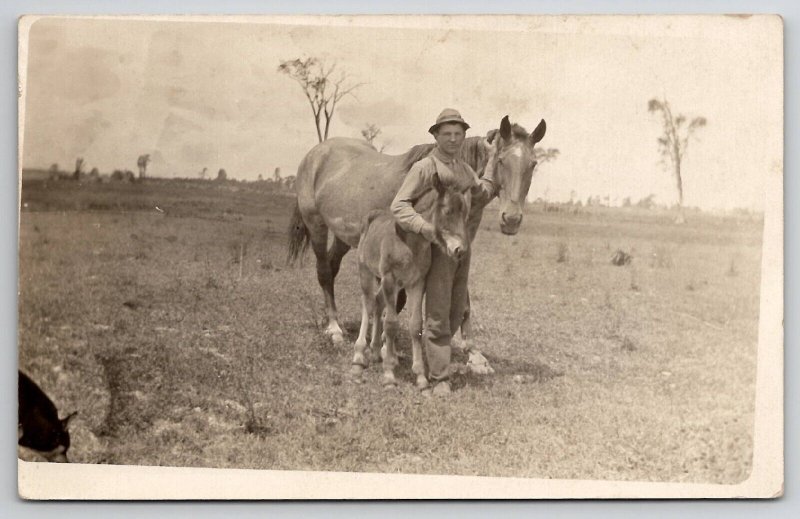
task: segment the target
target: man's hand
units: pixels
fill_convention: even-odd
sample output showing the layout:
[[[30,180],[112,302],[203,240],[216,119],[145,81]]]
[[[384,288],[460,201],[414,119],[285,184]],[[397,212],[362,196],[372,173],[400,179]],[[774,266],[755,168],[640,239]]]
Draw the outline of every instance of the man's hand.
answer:
[[[427,241],[432,242],[436,242],[436,234],[434,226],[429,222],[426,221],[421,228],[420,233]]]

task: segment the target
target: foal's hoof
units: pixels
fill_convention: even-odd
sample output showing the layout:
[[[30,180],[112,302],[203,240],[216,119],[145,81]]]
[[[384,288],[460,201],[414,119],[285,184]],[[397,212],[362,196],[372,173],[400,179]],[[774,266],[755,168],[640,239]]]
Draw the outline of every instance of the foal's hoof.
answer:
[[[352,365],[350,370],[350,374],[353,380],[358,383],[362,383],[362,375],[364,371],[364,366],[357,364]]]
[[[344,343],[344,339],[343,334],[339,333],[334,333],[332,334],[331,335],[331,339],[334,345],[340,345]]]
[[[430,387],[429,381],[427,379],[424,375],[419,375],[417,378],[416,383],[416,387],[420,390],[424,390]]]

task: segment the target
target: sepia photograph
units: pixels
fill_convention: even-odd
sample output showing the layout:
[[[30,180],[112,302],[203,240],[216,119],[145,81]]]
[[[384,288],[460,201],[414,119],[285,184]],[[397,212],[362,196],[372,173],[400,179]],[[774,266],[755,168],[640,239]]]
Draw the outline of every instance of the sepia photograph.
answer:
[[[778,497],[783,487],[783,21],[772,15],[526,16],[24,16],[19,23],[18,455],[20,496],[31,499],[349,499],[703,497]],[[113,484],[121,478],[143,481],[137,490]]]

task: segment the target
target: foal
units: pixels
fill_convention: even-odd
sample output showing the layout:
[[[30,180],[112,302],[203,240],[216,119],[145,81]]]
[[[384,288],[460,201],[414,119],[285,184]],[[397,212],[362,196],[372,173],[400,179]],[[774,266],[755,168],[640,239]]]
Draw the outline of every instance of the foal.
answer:
[[[398,362],[395,347],[396,336],[399,329],[397,299],[399,291],[405,288],[409,310],[413,357],[412,370],[416,377],[416,386],[421,389],[427,387],[421,340],[422,330],[422,306],[426,277],[431,261],[431,243],[417,233],[403,231],[396,224],[394,218],[388,211],[380,210],[368,214],[363,224],[358,249],[359,273],[362,292],[362,319],[359,335],[354,347],[352,374],[357,382],[368,363],[366,352],[368,320],[373,317],[371,345],[371,358],[377,360],[382,355],[384,372],[383,385],[391,386],[396,384],[394,369]],[[466,223],[471,202],[469,189],[463,192],[443,185],[437,173],[433,174],[432,181],[434,189],[424,195],[417,203],[417,211],[435,227],[435,245],[441,247],[449,257],[460,259],[469,246]],[[382,350],[380,345],[382,337],[385,342]],[[385,308],[385,315],[381,324],[381,317]]]

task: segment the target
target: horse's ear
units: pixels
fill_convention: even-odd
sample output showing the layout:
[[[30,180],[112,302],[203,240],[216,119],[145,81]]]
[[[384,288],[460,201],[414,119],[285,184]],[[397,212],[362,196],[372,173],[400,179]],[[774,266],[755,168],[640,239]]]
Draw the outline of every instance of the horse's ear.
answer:
[[[497,128],[492,130],[490,130],[487,134],[486,140],[489,144],[493,144],[494,139],[498,132]]]
[[[531,145],[535,144],[542,140],[546,132],[546,124],[543,118],[530,136],[530,141]]]
[[[441,197],[445,193],[445,188],[441,181],[440,176],[439,178],[438,172],[434,172],[432,178],[432,184],[434,188]]]
[[[493,145],[491,144],[491,140],[488,138],[484,138],[480,140],[480,143],[483,147],[485,151],[489,152],[493,149]]]
[[[500,135],[504,141],[509,141],[511,138],[511,125],[507,114],[501,121],[500,130]]]

